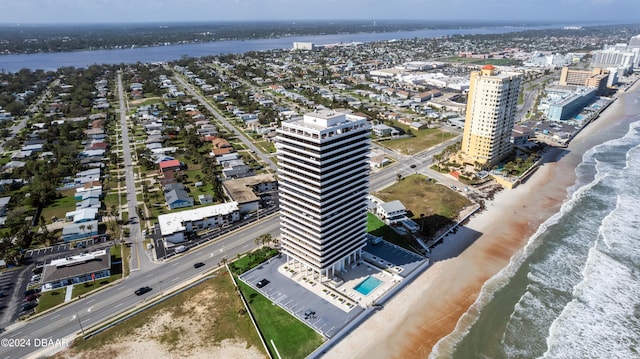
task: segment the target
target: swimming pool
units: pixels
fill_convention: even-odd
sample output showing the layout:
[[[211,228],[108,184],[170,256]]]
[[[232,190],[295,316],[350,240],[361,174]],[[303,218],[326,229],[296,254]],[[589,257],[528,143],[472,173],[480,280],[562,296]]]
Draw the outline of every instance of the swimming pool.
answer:
[[[383,282],[375,277],[369,276],[353,288],[354,289],[360,293],[366,296],[368,295]]]

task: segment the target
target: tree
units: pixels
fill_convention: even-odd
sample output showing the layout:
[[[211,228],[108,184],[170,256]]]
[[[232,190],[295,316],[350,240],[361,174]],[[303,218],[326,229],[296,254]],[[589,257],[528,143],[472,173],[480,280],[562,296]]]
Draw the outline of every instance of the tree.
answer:
[[[267,233],[262,235],[263,239],[263,244],[270,244],[273,240],[273,238],[271,234],[269,233]]]

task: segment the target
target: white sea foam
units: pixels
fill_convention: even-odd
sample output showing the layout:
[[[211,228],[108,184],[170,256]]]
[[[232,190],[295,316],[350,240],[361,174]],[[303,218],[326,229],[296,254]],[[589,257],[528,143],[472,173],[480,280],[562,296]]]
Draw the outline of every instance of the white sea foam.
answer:
[[[630,152],[619,148],[640,143],[638,129],[640,125],[639,121],[632,124],[624,137],[601,144],[585,152],[581,163],[576,170],[577,181],[568,191],[568,199],[562,205],[560,211],[542,224],[523,249],[511,258],[510,264],[485,283],[476,301],[460,319],[453,332],[436,344],[430,357],[450,357],[479,317],[482,309],[491,302],[495,294],[508,283],[525,261],[543,245],[546,254],[542,261],[531,264],[527,276],[530,281],[521,297],[515,304],[502,339],[505,357],[530,357],[545,352],[544,344],[560,348],[564,334],[559,332],[558,316],[567,312],[567,303],[574,307],[579,301],[572,299],[575,286],[583,280],[587,258],[597,245],[598,235],[602,235],[603,221],[614,210],[610,192],[617,188],[608,186],[612,183],[619,184],[615,174],[627,166],[638,164],[640,160],[631,158]],[[556,245],[545,242],[545,234],[549,231],[555,233],[564,229],[568,231]],[[549,357],[563,357],[560,351],[547,351]],[[552,332],[547,338],[544,333],[548,330]],[[609,222],[618,227],[622,225],[617,222]],[[640,211],[627,212],[632,216]],[[580,211],[574,211],[576,206],[580,206]],[[581,339],[575,339],[574,343],[580,343]],[[635,252],[635,256],[640,256],[640,252]],[[518,341],[524,335],[524,340]]]
[[[640,320],[636,312],[637,299],[640,294],[640,283],[634,270],[593,248],[591,252],[584,272],[585,280],[576,287],[573,300],[567,305],[560,316],[552,323],[547,340],[548,349],[543,356],[549,358],[584,358],[588,357],[607,358],[628,358],[637,357],[640,353]]]
[[[572,299],[550,326],[545,357],[579,358],[590,357],[625,358],[640,357],[640,318],[637,299],[640,295],[639,269],[637,259],[640,255],[640,243],[637,235],[640,230],[640,221],[637,216],[640,211],[640,189],[637,179],[640,174],[640,148],[629,148],[640,141],[635,125],[624,138],[612,143],[626,149],[624,161],[616,163],[598,163],[599,170],[611,170],[607,183],[609,190],[617,191],[615,208],[603,218],[602,223],[598,230],[599,240],[590,251],[582,272],[582,281],[576,285],[572,293]]]
[[[434,345],[430,358],[448,357],[454,350],[456,346],[468,333],[471,326],[475,323],[482,308],[493,299],[494,294],[506,284],[507,284],[526,259],[542,242],[537,240],[552,226],[558,223],[561,218],[572,209],[575,204],[587,190],[597,183],[597,179],[573,192],[571,198],[563,203],[559,212],[555,214],[545,221],[531,237],[523,249],[515,254],[510,260],[509,264],[484,284],[478,297],[466,313],[463,314],[457,323],[455,329],[448,335],[443,338]]]

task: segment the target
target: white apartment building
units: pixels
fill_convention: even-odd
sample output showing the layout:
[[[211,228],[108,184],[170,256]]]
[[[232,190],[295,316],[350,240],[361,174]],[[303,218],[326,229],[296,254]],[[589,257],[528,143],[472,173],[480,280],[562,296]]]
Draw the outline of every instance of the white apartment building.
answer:
[[[370,126],[366,119],[326,110],[306,114],[301,118],[284,121],[277,131],[276,143],[278,164],[282,248],[289,262],[296,268],[309,272],[320,280],[330,278],[360,261],[362,249],[366,243],[367,196],[369,189],[369,178]]]
[[[479,71],[475,71],[471,73],[470,87],[468,96],[464,132],[461,148],[461,156],[464,163],[479,164],[485,167],[493,166],[506,156],[512,150],[511,133],[514,126],[517,102],[522,78],[521,74],[504,72],[498,73],[495,67],[491,65],[486,65]]]

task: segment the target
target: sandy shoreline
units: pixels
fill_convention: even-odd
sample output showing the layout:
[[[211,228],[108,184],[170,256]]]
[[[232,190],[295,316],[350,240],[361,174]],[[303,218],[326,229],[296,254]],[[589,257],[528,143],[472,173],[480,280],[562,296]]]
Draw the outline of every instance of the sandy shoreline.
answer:
[[[572,141],[567,150],[555,149],[546,153],[547,162],[523,184],[514,189],[500,192],[493,201],[487,203],[487,210],[473,217],[463,230],[446,238],[444,243],[435,248],[431,256],[434,260],[447,257],[446,253],[461,251],[465,242],[478,237],[467,249],[455,258],[437,262],[386,304],[384,310],[377,313],[332,348],[324,358],[427,358],[436,343],[454,330],[459,321],[476,300],[484,283],[508,265],[513,255],[522,249],[541,224],[558,211],[567,196],[567,189],[575,183],[575,168],[581,161],[583,152],[591,146],[593,136],[605,129],[612,121],[624,115],[624,94]]]

